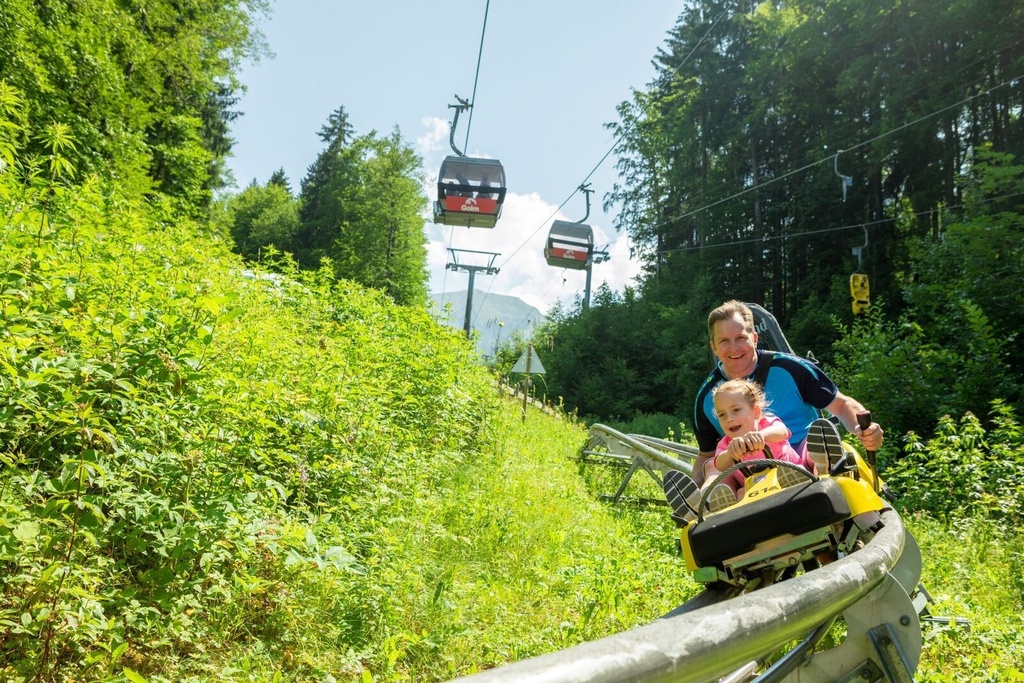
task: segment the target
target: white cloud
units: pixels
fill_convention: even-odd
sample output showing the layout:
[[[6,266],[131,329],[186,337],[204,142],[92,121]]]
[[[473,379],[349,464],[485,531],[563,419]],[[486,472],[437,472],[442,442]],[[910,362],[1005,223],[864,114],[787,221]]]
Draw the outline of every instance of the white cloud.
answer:
[[[445,119],[434,117],[424,117],[421,121],[426,131],[416,139],[416,145],[417,153],[422,157],[430,156],[445,149],[448,145],[449,131],[449,122]]]

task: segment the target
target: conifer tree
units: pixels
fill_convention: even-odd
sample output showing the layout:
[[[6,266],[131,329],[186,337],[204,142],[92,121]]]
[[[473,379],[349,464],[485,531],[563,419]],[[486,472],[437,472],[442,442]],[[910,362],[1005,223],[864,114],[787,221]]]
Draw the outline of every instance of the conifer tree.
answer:
[[[317,268],[323,259],[329,259],[337,276],[388,292],[400,303],[424,303],[426,299],[426,241],[423,231],[423,212],[427,202],[420,189],[420,160],[402,140],[397,130],[388,138],[379,138],[375,132],[356,137],[343,106],[331,114],[319,134],[326,146],[311,166],[301,184],[300,226],[294,243],[297,260],[303,268]]]
[[[127,3],[105,0],[87,2],[8,0],[0,3],[0,78],[20,91],[28,104],[28,125],[37,131],[57,121],[67,127],[76,147],[67,154],[79,177],[95,173],[116,180],[123,190],[139,196],[157,191],[173,199],[180,209],[199,216],[209,207],[213,190],[223,186],[225,178],[224,160],[230,151],[229,127],[241,86],[235,75],[242,59],[261,56],[265,51],[260,34],[253,28],[251,15],[264,10],[266,0],[204,0],[188,3],[187,12],[174,0],[148,0],[144,3]],[[46,154],[39,140],[28,140],[27,154]]]

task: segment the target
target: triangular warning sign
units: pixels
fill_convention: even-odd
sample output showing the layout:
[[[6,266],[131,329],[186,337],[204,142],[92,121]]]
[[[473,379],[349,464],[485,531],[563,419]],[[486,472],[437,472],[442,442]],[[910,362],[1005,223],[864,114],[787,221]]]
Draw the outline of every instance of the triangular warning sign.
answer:
[[[510,371],[514,373],[545,374],[545,370],[538,355],[533,351],[532,347],[528,347],[514,365]]]

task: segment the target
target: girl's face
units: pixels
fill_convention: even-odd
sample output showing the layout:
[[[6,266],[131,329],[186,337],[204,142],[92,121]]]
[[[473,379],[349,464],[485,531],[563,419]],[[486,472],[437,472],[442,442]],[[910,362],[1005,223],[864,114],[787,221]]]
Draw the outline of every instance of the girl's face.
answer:
[[[719,391],[714,397],[716,415],[726,435],[734,438],[756,430],[757,421],[760,417],[762,412],[759,406],[752,405],[749,399],[742,393],[725,391]]]

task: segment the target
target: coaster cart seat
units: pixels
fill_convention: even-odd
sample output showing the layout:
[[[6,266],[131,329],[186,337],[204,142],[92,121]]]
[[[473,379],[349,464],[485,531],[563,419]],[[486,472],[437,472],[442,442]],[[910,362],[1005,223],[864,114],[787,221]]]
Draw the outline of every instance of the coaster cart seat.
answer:
[[[715,513],[701,514],[681,530],[681,543],[687,568],[698,582],[711,583],[719,581],[746,588],[768,585],[793,573],[799,567],[806,569],[837,559],[864,543],[880,528],[882,510],[889,506],[876,491],[873,472],[857,452],[844,443],[843,455],[830,464],[830,472],[817,476],[799,465],[772,459],[747,461],[725,470],[720,479],[741,468],[746,468],[753,473],[745,479],[745,496],[734,505]],[[778,469],[783,467],[799,471],[807,478],[805,482],[784,488],[779,485]]]

